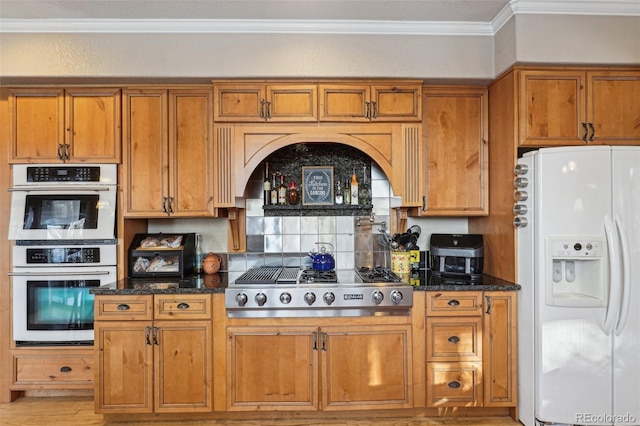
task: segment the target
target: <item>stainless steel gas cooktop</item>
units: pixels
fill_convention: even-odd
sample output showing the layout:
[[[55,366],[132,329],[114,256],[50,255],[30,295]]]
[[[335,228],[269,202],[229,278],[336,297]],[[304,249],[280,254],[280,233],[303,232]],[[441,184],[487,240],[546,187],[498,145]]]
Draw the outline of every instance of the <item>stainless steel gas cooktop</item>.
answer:
[[[249,270],[231,283],[225,292],[225,303],[229,317],[297,317],[395,315],[409,315],[411,310],[413,290],[409,284],[402,282],[398,276],[387,270],[373,270],[365,269],[337,271],[333,270],[322,271],[287,267],[262,267]]]

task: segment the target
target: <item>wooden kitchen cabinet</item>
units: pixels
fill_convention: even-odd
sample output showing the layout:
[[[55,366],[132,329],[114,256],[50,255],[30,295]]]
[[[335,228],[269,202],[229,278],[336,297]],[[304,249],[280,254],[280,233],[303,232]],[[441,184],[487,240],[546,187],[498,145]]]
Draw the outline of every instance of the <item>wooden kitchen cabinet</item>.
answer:
[[[411,386],[411,325],[395,325],[339,326],[298,326],[228,327],[228,374],[227,381],[229,410],[321,410],[325,411],[397,408],[410,408],[412,403]]]
[[[517,309],[515,292],[499,291],[474,291],[427,293],[426,311],[427,407],[517,407],[517,374],[516,355]]]
[[[213,144],[211,114],[211,91],[207,89],[127,89],[123,91],[124,103],[123,125],[125,138],[123,165],[124,185],[126,189],[123,193],[123,217],[214,217],[213,196]]]
[[[619,71],[611,70],[525,70],[519,71],[519,138],[518,142],[520,146],[555,146],[597,144],[613,145],[620,144],[640,144],[640,127],[638,123],[640,119],[640,71],[636,70]]]
[[[227,83],[214,81],[214,122],[316,122],[318,117],[317,84],[288,83],[274,84],[266,84],[257,82],[245,83],[237,82]]]
[[[44,389],[94,389],[94,361],[92,348],[77,348],[67,347],[54,349],[50,347],[45,349],[39,348],[21,348],[12,350],[13,374],[11,390]]]
[[[471,87],[441,87],[425,86],[423,93],[423,133],[424,152],[423,183],[424,187],[423,204],[420,214],[424,216],[472,216],[485,215],[489,212],[488,177],[488,97],[486,89]]]
[[[208,412],[212,410],[212,369],[213,365],[212,346],[211,295],[146,295],[142,296],[95,296],[96,318],[94,325],[96,366],[95,409],[97,413],[159,413]]]
[[[517,405],[517,294],[513,292],[490,291],[492,292],[484,292],[485,304],[485,311],[483,317],[483,349],[484,391],[485,407],[513,407]]]
[[[371,82],[362,82],[324,83],[319,85],[320,107],[319,117],[320,121],[348,122],[409,122],[422,120],[421,106],[421,98],[422,82],[407,81]]]
[[[76,87],[78,88],[66,88],[11,89],[10,94],[11,122],[11,144],[10,163],[49,163],[54,162],[83,163],[93,162],[102,163],[119,163],[121,159],[121,89],[115,88]]]

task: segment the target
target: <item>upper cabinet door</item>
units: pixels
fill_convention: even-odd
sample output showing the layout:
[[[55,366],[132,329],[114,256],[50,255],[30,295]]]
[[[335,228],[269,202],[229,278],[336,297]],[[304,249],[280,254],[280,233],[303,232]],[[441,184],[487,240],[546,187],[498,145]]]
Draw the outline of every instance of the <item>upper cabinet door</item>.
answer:
[[[80,88],[66,89],[15,89],[11,91],[10,99],[12,116],[12,145],[10,162],[17,163],[67,162],[74,163],[92,162],[107,163],[119,163],[121,159],[121,106],[120,88]]]
[[[370,85],[342,84],[319,84],[320,98],[320,120],[325,121],[369,122],[370,106]]]
[[[520,80],[519,131],[519,145],[530,146],[579,145],[585,144],[587,131],[586,116],[586,101],[585,86],[586,76],[585,72],[556,70],[546,71],[532,71],[521,71]]]
[[[214,121],[221,122],[313,122],[317,121],[317,84],[281,84],[267,85],[260,83],[214,83]]]
[[[640,145],[640,70],[637,71],[597,71],[587,73],[588,105],[587,113],[589,130],[590,132],[588,138],[590,143],[607,144],[613,145],[617,144]]]
[[[133,89],[124,91],[124,117],[123,124],[125,145],[123,167],[124,187],[123,196],[124,216],[129,217],[167,217],[167,206],[169,171],[168,151],[167,90],[137,90]]]
[[[12,89],[10,93],[11,123],[11,145],[10,162],[15,163],[44,162],[60,162],[64,147],[64,89]]]
[[[366,84],[354,82],[352,83],[320,84],[320,121],[349,122],[404,122],[421,121],[421,97],[422,83],[406,83],[402,82],[385,84]]]
[[[468,216],[488,214],[488,103],[487,90],[480,88],[444,88],[426,87],[423,94],[424,112],[425,172],[426,193],[424,199],[422,214],[444,216]]]
[[[103,163],[119,163],[121,158],[121,100],[120,89],[101,89],[79,88],[79,89],[66,89],[65,102],[66,142],[69,146],[69,155],[72,161],[93,161]]]
[[[390,84],[388,85],[376,85],[372,86],[371,95],[371,110],[370,115],[372,121],[392,121],[399,122],[420,121],[422,118],[421,105],[421,98],[422,84]]]

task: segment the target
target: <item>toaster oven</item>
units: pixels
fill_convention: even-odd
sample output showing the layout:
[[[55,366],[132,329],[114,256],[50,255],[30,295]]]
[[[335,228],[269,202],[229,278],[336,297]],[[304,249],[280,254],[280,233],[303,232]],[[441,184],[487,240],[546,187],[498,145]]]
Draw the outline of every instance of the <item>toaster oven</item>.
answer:
[[[472,280],[481,278],[483,270],[484,249],[483,248],[483,236],[480,234],[432,234],[430,240],[430,268],[434,276],[446,276],[466,278]]]

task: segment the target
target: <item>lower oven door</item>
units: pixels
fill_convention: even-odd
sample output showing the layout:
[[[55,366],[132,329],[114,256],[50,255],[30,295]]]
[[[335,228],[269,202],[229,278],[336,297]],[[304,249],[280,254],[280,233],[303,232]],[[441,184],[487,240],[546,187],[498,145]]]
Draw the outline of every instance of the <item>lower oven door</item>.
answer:
[[[11,273],[13,289],[13,338],[18,346],[31,345],[62,344],[66,345],[93,344],[94,298],[89,289],[116,281],[116,266],[100,267],[38,268],[23,269],[17,268]]]

